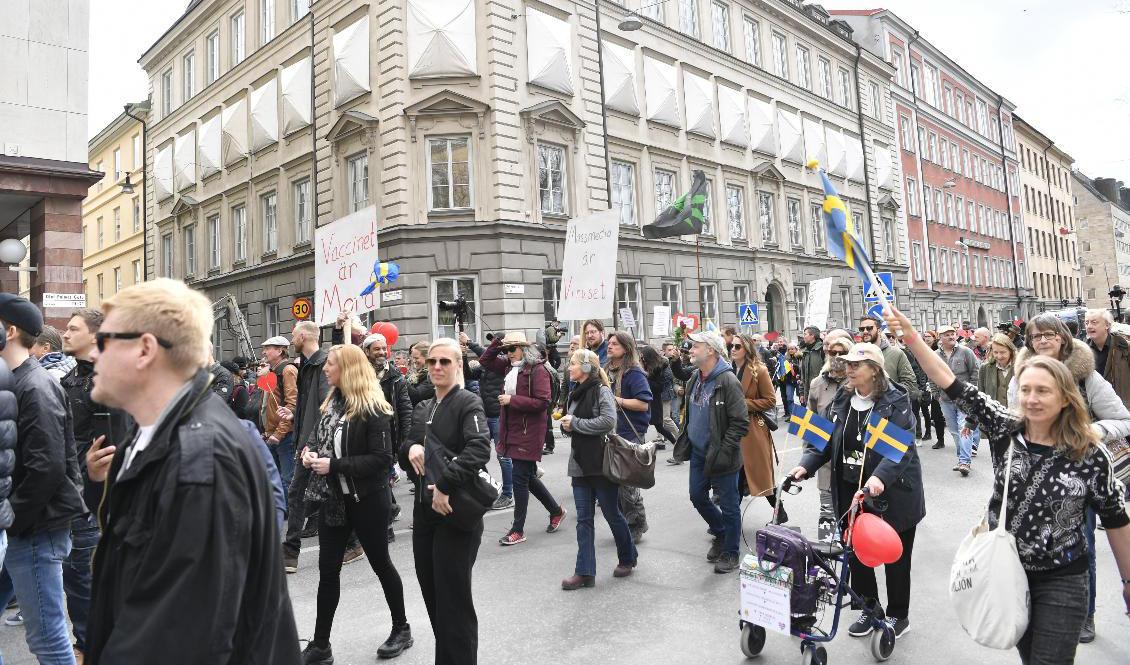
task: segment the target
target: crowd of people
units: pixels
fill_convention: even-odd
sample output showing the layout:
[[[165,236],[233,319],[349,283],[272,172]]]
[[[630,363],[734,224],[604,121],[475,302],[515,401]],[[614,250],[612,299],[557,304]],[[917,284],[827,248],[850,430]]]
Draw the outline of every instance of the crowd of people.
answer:
[[[655,446],[672,466],[686,464],[690,504],[712,537],[703,559],[719,575],[740,567],[743,497],[765,497],[779,523],[787,523],[773,434],[798,409],[808,409],[835,424],[828,446],[805,449],[792,477],[816,477],[820,492],[819,540],[837,538],[848,503],[862,486],[885,502],[884,518],[902,541],[902,557],[884,567],[887,619],[898,637],[910,630],[911,564],[917,527],[927,512],[919,443],[895,463],[864,446],[867,422],[876,414],[936,449],[955,446],[954,473],[967,478],[984,437],[996,477],[989,515],[1005,500],[1032,591],[1032,623],[1018,647],[1023,662],[1070,663],[1077,643],[1094,640],[1097,523],[1106,529],[1130,607],[1130,537],[1124,492],[1102,444],[1130,437],[1130,342],[1113,333],[1109,312],[1090,310],[1080,331],[1049,315],[992,333],[946,326],[920,333],[893,307],[884,320],[864,316],[856,330],[806,328],[795,341],[737,330],[695,331],[653,346],[589,319],[570,340],[555,320],[530,339],[519,329],[489,336],[484,346],[467,335],[416,342],[397,353],[383,334],[366,332],[352,313],[339,315],[327,346],[316,323],[297,322],[290,335],[265,338],[259,358],[217,359],[210,344],[213,312],[203,296],[180,282],[162,279],[121,290],[98,310],[77,310],[62,333],[44,324],[41,311],[25,299],[0,293],[0,608],[12,604],[8,622],[25,624],[28,647],[41,662],[333,663],[331,638],[344,564],[366,559],[383,590],[390,629],[376,656],[393,659],[415,644],[405,609],[406,588],[388,550],[402,512],[392,488],[408,478],[415,573],[434,635],[437,664],[468,664],[477,660],[479,629],[471,583],[487,510],[514,509],[500,546],[513,547],[541,537],[526,530],[531,493],[545,510],[545,533],[558,534],[570,515],[576,524],[576,566],[559,586],[571,592],[597,586],[596,507],[616,542],[613,579],[632,576],[649,526],[643,491],[605,476],[604,453],[610,436]],[[303,537],[318,540],[318,585],[313,637],[301,652],[284,576],[298,571]],[[542,457],[556,453],[555,433],[566,437],[573,514],[543,481]],[[851,586],[873,604],[880,598],[875,569],[851,560]],[[492,456],[501,474],[491,506],[477,504]],[[861,606],[850,635],[872,632],[874,604]],[[166,639],[173,624],[184,646],[170,657]],[[1011,463],[1015,479],[1004,497],[1003,471]]]

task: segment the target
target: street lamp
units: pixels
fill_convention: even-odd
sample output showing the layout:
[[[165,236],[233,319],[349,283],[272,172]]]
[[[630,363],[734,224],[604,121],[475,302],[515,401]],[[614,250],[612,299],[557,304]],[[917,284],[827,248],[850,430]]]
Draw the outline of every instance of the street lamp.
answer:
[[[659,1],[642,6],[636,11],[630,12],[626,18],[618,24],[618,28],[622,31],[636,31],[642,29],[643,23],[642,19],[638,13],[641,11],[664,4],[669,0],[657,0]]]
[[[965,248],[966,260],[966,272],[965,274],[967,286],[968,308],[969,308],[970,320],[974,320],[973,309],[972,286],[972,278],[970,261],[971,257],[971,248],[966,242],[964,237],[960,237],[954,244]]]
[[[133,194],[135,190],[134,186],[130,179],[130,174],[126,173],[125,181],[120,185],[122,194]]]
[[[946,189],[955,188],[957,183],[953,178],[944,182],[942,186]]]

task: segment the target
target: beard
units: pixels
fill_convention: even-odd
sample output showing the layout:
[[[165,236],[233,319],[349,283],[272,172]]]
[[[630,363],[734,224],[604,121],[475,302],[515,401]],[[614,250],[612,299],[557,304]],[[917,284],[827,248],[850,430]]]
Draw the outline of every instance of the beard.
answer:
[[[370,362],[374,369],[378,374],[384,371],[388,364],[387,358],[371,358]]]

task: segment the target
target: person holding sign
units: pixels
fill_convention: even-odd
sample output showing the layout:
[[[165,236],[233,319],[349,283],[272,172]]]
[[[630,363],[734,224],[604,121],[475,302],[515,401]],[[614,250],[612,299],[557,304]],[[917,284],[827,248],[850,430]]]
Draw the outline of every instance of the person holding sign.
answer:
[[[899,430],[913,432],[914,420],[907,390],[890,379],[885,371],[882,351],[875,344],[859,343],[843,358],[847,365],[846,383],[838,392],[829,411],[836,425],[831,441],[822,451],[807,447],[798,465],[788,474],[797,480],[812,476],[820,468],[830,463],[833,471],[833,492],[834,514],[843,516],[860,486],[866,486],[873,497],[884,495],[888,506],[881,516],[898,533],[903,545],[903,555],[897,562],[885,566],[887,597],[886,616],[898,638],[908,630],[911,581],[911,560],[916,527],[926,513],[920,462],[913,441],[898,457],[898,462],[869,446],[869,423],[888,423]],[[851,587],[867,600],[877,600],[878,592],[875,571],[853,556],[850,561]],[[848,630],[851,635],[861,637],[872,633],[871,613],[865,608],[856,608],[864,610]]]

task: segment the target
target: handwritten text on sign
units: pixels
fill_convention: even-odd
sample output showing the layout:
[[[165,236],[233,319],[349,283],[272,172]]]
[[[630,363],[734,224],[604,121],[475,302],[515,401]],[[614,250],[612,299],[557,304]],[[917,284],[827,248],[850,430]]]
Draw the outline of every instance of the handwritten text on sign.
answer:
[[[359,295],[370,282],[373,266],[378,257],[378,251],[376,206],[371,206],[315,230],[315,319],[320,326],[333,323],[340,312],[351,310],[358,314],[374,310],[379,306],[379,290],[363,297]]]
[[[612,318],[615,296],[616,268],[619,230],[617,212],[605,211],[568,221],[563,259],[561,289],[557,314],[559,321]]]

